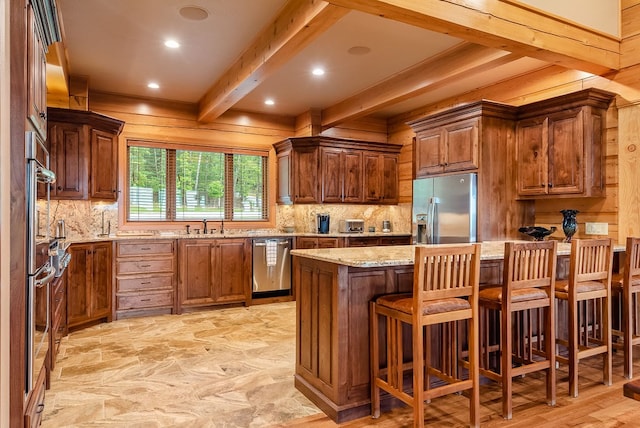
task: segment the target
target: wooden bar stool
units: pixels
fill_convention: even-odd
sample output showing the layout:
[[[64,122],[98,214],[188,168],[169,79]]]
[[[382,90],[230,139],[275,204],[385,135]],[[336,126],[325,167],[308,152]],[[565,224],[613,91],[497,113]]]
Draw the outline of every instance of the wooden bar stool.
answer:
[[[546,370],[547,403],[555,406],[556,394],[555,340],[555,303],[554,292],[557,258],[557,241],[541,241],[521,243],[505,242],[503,280],[502,285],[483,288],[479,294],[479,304],[481,316],[480,337],[480,350],[481,354],[480,374],[501,384],[502,390],[503,418],[512,419],[512,392],[513,378],[536,371]],[[490,337],[495,334],[496,327],[492,321],[497,321],[499,329],[498,344],[490,343]]]
[[[372,373],[371,389],[372,415],[377,418],[380,413],[380,389],[384,390],[413,408],[414,426],[424,427],[424,402],[444,395],[470,390],[470,426],[479,426],[479,404],[478,343],[477,291],[479,286],[480,244],[439,246],[417,246],[415,252],[413,294],[396,294],[382,296],[370,304],[371,369]],[[410,325],[412,333],[411,347],[413,352],[405,351],[403,340],[403,325]],[[380,347],[382,340],[380,336],[380,325],[384,325],[386,348],[381,358]],[[412,383],[405,388],[405,372],[413,371]],[[381,359],[387,362],[381,368]],[[438,381],[432,384],[431,376]],[[469,359],[463,361],[462,353]],[[458,334],[465,331],[466,336]],[[435,327],[443,327],[431,331]]]
[[[578,397],[578,364],[581,359],[601,354],[603,358],[603,383],[610,386],[612,382],[612,340],[611,317],[611,285],[613,250],[612,239],[574,239],[571,244],[570,267],[568,280],[556,281],[556,299],[567,302],[566,337],[557,336],[556,360],[569,366],[569,396]],[[562,324],[558,319],[559,332]],[[567,353],[561,352],[565,347]]]
[[[624,265],[622,273],[613,275],[612,280],[612,292],[621,296],[622,306],[622,318],[621,331],[613,331],[613,335],[622,340],[621,346],[617,344],[612,345],[617,349],[623,348],[624,354],[624,376],[628,379],[633,378],[633,346],[640,343],[640,322],[638,310],[640,310],[638,297],[640,292],[640,238],[628,237],[626,243],[626,252]]]

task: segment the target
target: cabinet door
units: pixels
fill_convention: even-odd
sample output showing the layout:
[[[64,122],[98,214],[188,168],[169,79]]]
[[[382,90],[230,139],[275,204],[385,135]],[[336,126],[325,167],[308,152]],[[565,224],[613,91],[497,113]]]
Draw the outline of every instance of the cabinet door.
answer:
[[[363,201],[363,156],[362,152],[356,151],[345,151],[343,154],[344,163],[343,196],[343,202],[356,203]]]
[[[296,249],[314,249],[318,247],[318,240],[317,238],[305,237],[297,237],[296,240]]]
[[[376,203],[393,204],[398,203],[398,176],[397,155],[389,154],[364,154],[364,198],[366,202]]]
[[[328,238],[317,238],[317,248],[338,248],[342,246],[341,243],[341,238],[332,238],[326,237]]]
[[[537,118],[528,120],[519,121],[517,125],[516,137],[517,181],[518,194],[530,196],[537,195],[543,195],[547,193],[548,175],[548,145],[547,118]]]
[[[97,319],[105,317],[111,319],[112,283],[112,242],[94,243],[92,250],[92,277],[91,298],[91,309],[90,314],[93,319]]]
[[[380,174],[382,170],[380,155],[377,154],[365,153],[364,158],[364,198],[366,202],[379,203],[382,197]]]
[[[318,182],[317,178],[318,164],[318,148],[312,148],[296,149],[293,158],[293,169],[292,180],[294,184],[293,189],[294,193],[293,198],[294,203],[319,203],[318,192]]]
[[[335,203],[343,201],[344,167],[343,155],[342,150],[338,149],[325,148],[321,148],[321,195],[323,203]]]
[[[382,171],[380,176],[381,184],[381,203],[388,204],[398,204],[399,195],[398,160],[397,155],[381,155]]]
[[[221,239],[217,241],[215,254],[214,267],[215,274],[214,281],[215,299],[217,303],[243,302],[248,299],[249,289],[249,277],[247,273],[252,269],[248,263],[249,257],[246,253],[247,247],[244,239]]]
[[[582,109],[572,109],[550,115],[548,119],[548,143],[549,147],[548,158],[548,194],[581,194],[584,190],[584,142],[583,113]]]
[[[292,195],[293,189],[291,188],[292,184],[291,177],[291,150],[281,154],[278,154],[277,159],[278,180],[277,187],[277,202],[284,204],[292,204]]]
[[[89,320],[90,316],[90,295],[92,264],[92,245],[88,244],[74,244],[68,249],[71,255],[71,259],[66,272],[67,276],[67,321],[69,326],[73,326]]]
[[[444,139],[445,143],[444,150],[444,171],[448,172],[473,170],[478,168],[479,119],[478,117],[473,119],[466,120],[450,125],[444,126]]]
[[[61,123],[49,123],[49,135],[51,151],[51,166],[56,175],[56,181],[52,187],[51,198],[66,199],[87,199],[88,193],[88,164],[89,154],[88,147],[87,130],[84,126]]]
[[[28,86],[28,106],[29,110],[28,117],[33,125],[43,138],[46,138],[47,129],[46,120],[46,50],[36,23],[33,9],[29,3],[28,10],[28,32],[27,30],[28,42],[27,51],[29,65],[28,70],[29,75]]]
[[[215,297],[212,284],[214,257],[213,259],[214,241],[210,240],[194,240],[181,241],[179,252],[180,257],[179,272],[179,305],[185,306],[192,305],[201,305],[215,302]]]
[[[424,131],[419,132],[416,136],[414,151],[415,163],[415,174],[416,178],[423,177],[443,172],[444,156],[441,149],[444,145],[442,129],[438,127],[432,130]]]
[[[117,200],[117,176],[118,166],[117,137],[111,133],[96,129],[91,129],[91,186],[90,197],[95,199],[108,200]]]

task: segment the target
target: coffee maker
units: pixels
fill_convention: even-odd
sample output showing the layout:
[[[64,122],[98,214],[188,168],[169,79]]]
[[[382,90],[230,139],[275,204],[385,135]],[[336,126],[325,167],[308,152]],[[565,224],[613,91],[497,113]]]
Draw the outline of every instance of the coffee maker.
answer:
[[[321,214],[317,214],[317,232],[320,234],[328,234],[329,232],[330,220],[330,215],[327,213],[319,213]]]

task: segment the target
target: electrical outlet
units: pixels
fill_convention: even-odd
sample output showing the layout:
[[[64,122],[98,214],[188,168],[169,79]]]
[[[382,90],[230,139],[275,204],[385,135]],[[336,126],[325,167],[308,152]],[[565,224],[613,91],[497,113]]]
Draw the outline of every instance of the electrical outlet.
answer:
[[[586,223],[585,224],[585,233],[588,235],[608,235],[608,223],[592,223],[588,222]]]

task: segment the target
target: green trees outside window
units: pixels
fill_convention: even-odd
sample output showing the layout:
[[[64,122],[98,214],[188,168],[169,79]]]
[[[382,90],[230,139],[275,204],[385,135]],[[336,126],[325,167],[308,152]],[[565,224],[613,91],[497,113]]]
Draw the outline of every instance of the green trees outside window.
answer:
[[[161,147],[153,143],[146,145],[142,142],[128,142],[128,203],[127,220],[132,221],[185,221],[206,219],[211,220],[252,221],[268,219],[267,182],[267,155],[229,153],[220,151],[189,150]]]

